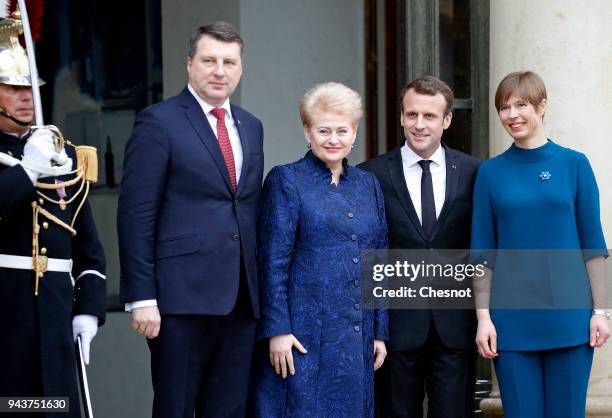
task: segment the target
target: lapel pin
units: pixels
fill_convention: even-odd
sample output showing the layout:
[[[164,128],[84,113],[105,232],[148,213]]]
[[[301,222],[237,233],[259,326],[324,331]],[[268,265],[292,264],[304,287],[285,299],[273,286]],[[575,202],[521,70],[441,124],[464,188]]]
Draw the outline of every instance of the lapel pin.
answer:
[[[457,165],[453,164],[454,165],[451,165],[452,170],[456,171],[457,169]]]
[[[539,176],[542,181],[549,180],[551,177],[551,173],[548,171],[542,171]]]

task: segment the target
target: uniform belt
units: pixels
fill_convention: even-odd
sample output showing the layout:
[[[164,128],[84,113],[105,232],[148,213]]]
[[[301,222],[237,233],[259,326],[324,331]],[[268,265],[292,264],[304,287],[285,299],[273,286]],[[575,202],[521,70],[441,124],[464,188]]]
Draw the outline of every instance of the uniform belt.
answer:
[[[29,270],[33,270],[33,261],[32,257],[24,256],[19,256],[0,254],[0,268],[7,268]],[[61,272],[71,273],[73,263],[71,259],[66,259],[48,258],[46,271]]]

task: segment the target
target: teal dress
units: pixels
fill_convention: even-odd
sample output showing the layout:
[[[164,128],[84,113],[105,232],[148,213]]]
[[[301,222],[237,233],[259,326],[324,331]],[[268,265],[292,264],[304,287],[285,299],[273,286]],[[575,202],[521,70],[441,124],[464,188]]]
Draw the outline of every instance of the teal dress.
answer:
[[[502,154],[485,162],[479,170],[474,191],[472,246],[476,255],[488,257],[493,271],[491,290],[491,318],[496,328],[498,353],[494,363],[499,383],[505,418],[584,418],[587,389],[594,350],[588,345],[592,298],[585,263],[591,257],[608,255],[600,221],[599,198],[595,177],[587,159],[583,154],[560,146],[549,140],[546,144],[534,149],[522,149],[513,145]]]
[[[507,263],[501,268],[494,268],[492,287],[491,315],[498,334],[498,349],[524,351],[575,346],[589,341],[590,304],[590,287],[583,260],[568,264],[567,255],[574,256],[580,254],[587,258],[608,254],[600,222],[599,195],[595,178],[587,158],[582,154],[549,141],[545,145],[534,149],[523,149],[513,145],[504,153],[483,163],[477,177],[474,193],[472,240],[472,249],[533,250],[520,252],[520,262]],[[576,294],[575,307],[568,301],[561,305],[573,309],[536,309],[538,300],[547,299],[557,300]],[[525,281],[524,275],[510,274],[518,268],[527,266],[525,257],[530,271],[538,271],[535,280]],[[497,257],[513,258],[516,253],[500,251]],[[533,293],[549,290],[548,294],[535,299]],[[560,263],[566,263],[565,272],[561,271]],[[505,309],[495,309],[496,302],[500,304]],[[568,266],[573,274],[567,274]],[[515,303],[515,309],[507,302]],[[504,261],[497,259],[498,265]]]

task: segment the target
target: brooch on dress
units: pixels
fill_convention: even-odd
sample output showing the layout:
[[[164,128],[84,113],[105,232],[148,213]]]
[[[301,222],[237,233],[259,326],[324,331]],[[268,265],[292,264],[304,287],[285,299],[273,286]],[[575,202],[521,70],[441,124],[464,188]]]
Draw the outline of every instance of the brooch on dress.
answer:
[[[549,180],[551,177],[551,173],[548,171],[542,171],[539,176],[542,181]]]

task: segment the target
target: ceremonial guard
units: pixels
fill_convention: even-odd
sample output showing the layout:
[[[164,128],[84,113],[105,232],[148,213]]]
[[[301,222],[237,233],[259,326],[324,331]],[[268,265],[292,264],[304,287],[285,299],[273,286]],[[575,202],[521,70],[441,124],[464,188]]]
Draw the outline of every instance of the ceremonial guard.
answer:
[[[64,140],[60,132],[54,126],[32,127],[36,107],[33,92],[37,93],[38,82],[37,74],[28,64],[28,59],[17,38],[27,20],[24,15],[23,25],[17,13],[10,18],[0,21],[0,336],[0,397],[68,397],[70,413],[47,413],[47,417],[80,417],[75,356],[75,342],[80,335],[84,362],[89,363],[89,346],[105,316],[106,284],[104,254],[86,198],[90,182],[95,181],[97,166],[94,149],[90,147],[75,147]],[[27,417],[28,413],[17,413],[17,417]],[[37,108],[36,121],[42,120]]]

